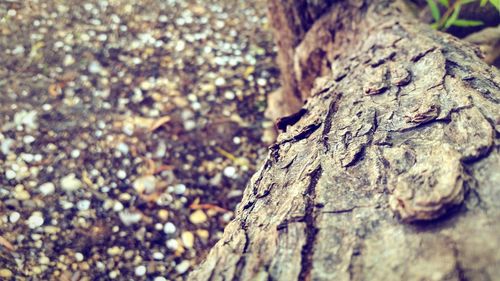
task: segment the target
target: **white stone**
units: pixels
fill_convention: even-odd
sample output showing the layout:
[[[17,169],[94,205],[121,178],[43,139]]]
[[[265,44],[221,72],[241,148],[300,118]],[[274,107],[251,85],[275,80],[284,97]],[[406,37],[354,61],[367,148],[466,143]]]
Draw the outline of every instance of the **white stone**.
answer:
[[[193,120],[187,120],[184,122],[184,126],[185,130],[190,131],[196,128],[196,122]]]
[[[188,260],[184,260],[176,266],[175,269],[179,274],[184,274],[188,270],[190,266],[190,262]]]
[[[228,100],[232,100],[236,97],[235,96],[234,92],[230,91],[226,91],[224,94],[224,97]]]
[[[124,179],[128,176],[127,175],[125,171],[123,170],[118,170],[117,172],[117,176],[118,178],[123,180]]]
[[[28,218],[27,223],[28,227],[32,229],[38,228],[39,227],[44,224],[44,220],[42,212],[36,211],[31,214],[32,215]]]
[[[167,281],[167,279],[166,278],[161,276],[156,276],[158,277],[155,277],[153,281]]]
[[[171,239],[167,240],[166,244],[167,248],[173,251],[177,250],[179,246],[179,244],[177,240],[175,239]]]
[[[143,265],[139,265],[141,266],[137,266],[134,271],[136,276],[144,276],[146,274],[147,270],[145,266]]]
[[[73,150],[72,150],[70,155],[71,155],[72,158],[78,158],[80,155],[80,151],[81,150],[75,149]]]
[[[34,156],[33,154],[23,153],[19,156],[25,161],[25,162],[30,163],[34,161]]]
[[[159,260],[165,259],[164,258],[164,254],[160,252],[154,252],[152,256],[154,258],[152,259]]]
[[[9,180],[15,179],[17,175],[15,171],[8,169],[10,170],[6,170],[5,175],[6,179]]]
[[[63,61],[63,65],[66,66],[67,66],[71,65],[75,63],[75,61],[74,57],[68,54],[68,55],[65,56]]]
[[[91,73],[96,74],[100,73],[103,69],[101,65],[98,61],[93,61],[89,64],[88,69],[88,71]]]
[[[83,200],[78,201],[76,205],[79,210],[81,211],[85,211],[89,209],[91,204],[92,203],[88,200],[85,199]]]
[[[174,193],[181,195],[185,193],[186,190],[186,186],[183,184],[178,184],[174,186]]]
[[[117,145],[116,149],[122,153],[123,154],[128,154],[129,152],[129,148],[127,144],[122,142],[121,142]]]
[[[31,135],[27,135],[23,137],[23,141],[25,144],[29,144],[33,143],[36,139],[32,136]]]
[[[75,252],[75,257],[76,261],[80,262],[84,260],[84,255],[82,253],[78,252],[76,254]]]
[[[215,85],[218,86],[222,86],[226,84],[226,80],[222,77],[218,77],[215,81]]]
[[[71,202],[63,200],[60,200],[59,202],[61,206],[64,210],[66,210],[70,209],[74,207],[74,204]]]
[[[10,149],[15,142],[13,139],[8,138],[3,140],[2,140],[0,144],[0,150],[2,153],[2,154],[6,155],[10,153]]]
[[[77,190],[81,188],[83,184],[82,183],[79,179],[77,179],[75,174],[73,173],[71,173],[61,179],[60,183],[63,190],[67,192],[72,192]]]
[[[193,248],[194,244],[194,240],[195,238],[193,233],[188,231],[186,231],[181,234],[181,239],[184,246],[189,249]]]
[[[113,206],[113,211],[118,212],[122,211],[124,208],[123,204],[119,201],[115,201],[114,205]]]
[[[164,226],[163,231],[167,234],[171,234],[175,233],[176,229],[176,227],[173,223],[169,222],[167,222]]]
[[[41,194],[45,196],[53,194],[55,191],[55,185],[51,182],[47,182],[39,186],[39,190]]]
[[[15,223],[19,220],[21,216],[20,213],[16,212],[12,212],[9,216],[9,220],[11,223]]]
[[[147,176],[140,177],[134,180],[133,184],[132,184],[135,190],[139,193],[144,193],[149,194],[154,192],[155,191],[156,183],[156,179],[155,177],[151,175],[147,175]]]
[[[20,126],[24,125],[26,128],[35,129],[37,128],[37,112],[33,110],[34,111],[28,111],[22,110],[24,111],[17,112],[14,116],[14,123],[16,126]]]
[[[232,166],[228,166],[224,168],[223,173],[226,177],[231,178],[236,178],[237,176],[236,172],[237,172],[236,168]]]
[[[128,211],[123,211],[119,213],[119,217],[123,224],[127,226],[137,223],[141,220],[142,216],[141,213],[139,213]]]
[[[176,44],[175,49],[178,53],[179,52],[183,51],[186,45],[185,41],[181,40],[178,40]]]

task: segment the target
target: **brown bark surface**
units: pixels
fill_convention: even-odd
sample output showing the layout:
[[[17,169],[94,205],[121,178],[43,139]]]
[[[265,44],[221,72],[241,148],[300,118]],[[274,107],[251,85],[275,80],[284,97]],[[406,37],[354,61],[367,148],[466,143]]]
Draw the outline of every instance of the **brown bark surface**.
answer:
[[[269,114],[273,118],[280,114],[290,114],[302,106],[304,99],[301,89],[294,71],[294,59],[297,47],[315,21],[317,19],[328,10],[328,8],[334,0],[269,0],[269,9],[268,13],[270,22],[273,28],[278,50],[277,62],[281,70],[282,90],[275,93],[276,94],[270,99],[278,101],[279,109],[274,109],[275,114]]]
[[[206,259],[189,277],[193,280],[498,280],[500,273],[500,167],[500,78],[498,70],[485,64],[471,45],[449,35],[437,32],[413,19],[402,4],[381,1],[342,1],[332,4],[331,9],[314,23],[296,46],[294,61],[295,73],[306,73],[297,82],[312,81],[322,74],[299,116],[294,116],[287,129],[270,149],[267,160],[248,185],[236,216]],[[309,71],[310,64],[322,71]]]

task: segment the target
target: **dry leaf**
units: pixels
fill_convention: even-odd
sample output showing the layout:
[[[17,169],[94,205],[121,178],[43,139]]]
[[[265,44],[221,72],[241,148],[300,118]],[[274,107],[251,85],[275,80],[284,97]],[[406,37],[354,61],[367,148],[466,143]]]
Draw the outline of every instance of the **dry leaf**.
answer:
[[[0,237],[0,245],[5,247],[6,249],[10,251],[14,251],[15,249],[13,245],[7,240],[1,236]]]
[[[170,116],[163,116],[153,122],[154,123],[150,126],[149,131],[152,132],[154,131],[163,125],[171,120]]]

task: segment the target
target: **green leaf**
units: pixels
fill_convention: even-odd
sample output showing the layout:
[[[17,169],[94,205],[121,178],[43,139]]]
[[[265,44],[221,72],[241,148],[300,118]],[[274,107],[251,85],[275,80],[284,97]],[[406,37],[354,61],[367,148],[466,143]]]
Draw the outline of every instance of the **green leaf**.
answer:
[[[462,27],[468,27],[479,26],[485,24],[481,21],[474,20],[456,19],[452,24],[452,25]]]
[[[435,21],[438,22],[441,17],[439,9],[435,2],[432,0],[427,0],[427,3],[431,11],[431,13]]]
[[[476,0],[460,0],[460,5],[465,5],[471,3],[476,2]]]
[[[444,28],[448,28],[453,24],[455,20],[457,20],[459,14],[461,9],[461,3],[459,3],[455,8],[452,14],[446,21],[444,25]]]
[[[449,7],[449,1],[447,0],[438,0],[440,4],[441,4],[446,7]],[[483,1],[485,0],[483,0],[481,0]],[[486,0],[487,1],[489,0]]]
[[[480,5],[482,7],[488,3],[488,0],[481,0]]]
[[[500,13],[500,0],[489,0],[489,1]]]

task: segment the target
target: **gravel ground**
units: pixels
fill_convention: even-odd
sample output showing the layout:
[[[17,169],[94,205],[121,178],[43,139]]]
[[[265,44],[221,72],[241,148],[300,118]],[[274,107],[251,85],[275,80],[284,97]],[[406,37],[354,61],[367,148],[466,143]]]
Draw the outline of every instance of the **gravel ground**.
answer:
[[[0,179],[0,280],[183,280],[220,236],[242,194],[245,184],[266,152],[266,144],[272,137],[264,132],[273,124],[263,118],[266,94],[277,88],[277,70],[273,63],[274,51],[265,16],[264,0],[95,0],[91,1],[65,0],[2,0],[0,4]]]

